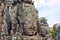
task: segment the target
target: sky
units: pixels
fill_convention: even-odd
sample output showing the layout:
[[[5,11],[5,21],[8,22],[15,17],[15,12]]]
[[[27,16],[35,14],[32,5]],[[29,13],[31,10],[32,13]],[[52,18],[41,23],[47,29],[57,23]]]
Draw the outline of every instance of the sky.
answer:
[[[41,17],[45,17],[46,18],[50,28],[51,27],[55,24],[58,23],[60,23],[60,0],[33,0],[34,2],[34,4],[37,9],[39,13],[38,12],[39,18]]]

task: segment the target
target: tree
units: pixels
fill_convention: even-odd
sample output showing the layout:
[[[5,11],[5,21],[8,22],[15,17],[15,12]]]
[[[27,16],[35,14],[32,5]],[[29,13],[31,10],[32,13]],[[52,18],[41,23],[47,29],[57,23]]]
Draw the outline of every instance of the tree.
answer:
[[[57,26],[56,25],[58,24],[54,24],[53,27],[54,28],[50,30],[51,35],[54,40],[56,37],[57,28],[56,30]]]

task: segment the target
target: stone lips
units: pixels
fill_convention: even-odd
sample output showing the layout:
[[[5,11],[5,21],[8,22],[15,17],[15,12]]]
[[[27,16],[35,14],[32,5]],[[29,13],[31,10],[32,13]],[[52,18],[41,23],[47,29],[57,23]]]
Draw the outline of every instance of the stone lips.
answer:
[[[32,0],[21,0],[24,2],[28,2],[29,3],[30,2],[31,4]]]

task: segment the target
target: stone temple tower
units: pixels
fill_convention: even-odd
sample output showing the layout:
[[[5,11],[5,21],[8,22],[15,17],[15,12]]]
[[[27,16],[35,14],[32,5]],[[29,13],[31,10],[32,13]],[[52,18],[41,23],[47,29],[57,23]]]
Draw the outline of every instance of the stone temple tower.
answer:
[[[40,25],[40,21],[38,19],[40,19],[38,18],[38,10],[36,10],[36,8],[35,9],[34,2],[32,0],[3,0],[4,2],[3,3],[4,3],[4,8],[3,5],[2,6],[0,6],[0,18],[1,20],[0,20],[0,36],[2,33],[1,40],[42,40],[43,37],[41,37],[41,35],[40,35],[40,31],[42,28],[40,29],[40,27],[42,24]],[[3,11],[3,16],[2,16],[2,11]],[[1,23],[1,21],[3,22]],[[1,9],[3,9],[1,10]],[[2,7],[3,7],[3,8]],[[3,24],[2,23],[3,23]],[[1,24],[2,24],[2,25]],[[38,28],[39,27],[39,28]],[[39,29],[39,30],[38,30]],[[39,31],[39,32],[38,32]]]

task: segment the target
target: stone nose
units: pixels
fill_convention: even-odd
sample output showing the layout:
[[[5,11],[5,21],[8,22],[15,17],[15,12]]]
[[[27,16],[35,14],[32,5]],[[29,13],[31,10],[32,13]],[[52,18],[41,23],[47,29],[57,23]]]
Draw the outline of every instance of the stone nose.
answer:
[[[33,27],[29,27],[29,29],[35,29]]]
[[[31,29],[35,30],[36,28],[34,26],[30,26],[29,29]]]

